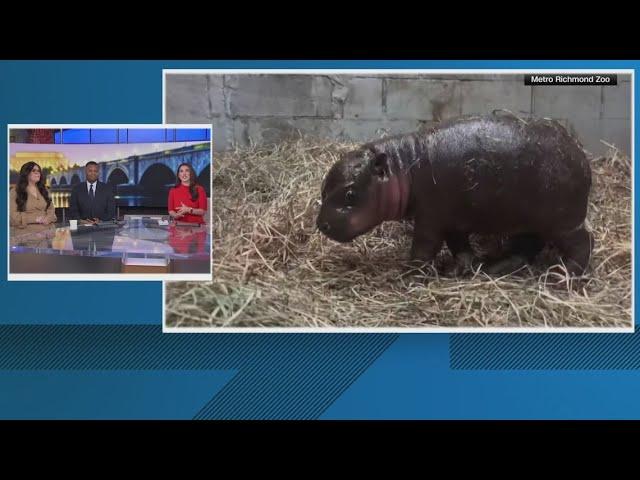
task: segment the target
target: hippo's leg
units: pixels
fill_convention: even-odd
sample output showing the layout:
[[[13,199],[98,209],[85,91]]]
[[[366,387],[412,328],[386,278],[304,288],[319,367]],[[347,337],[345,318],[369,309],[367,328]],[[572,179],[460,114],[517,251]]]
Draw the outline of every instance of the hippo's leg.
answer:
[[[583,274],[587,268],[590,260],[594,243],[593,235],[582,226],[570,232],[565,232],[558,234],[552,236],[552,240],[560,251],[561,258],[569,274],[573,276],[579,276]]]
[[[426,263],[432,261],[439,252],[442,247],[444,236],[440,231],[431,228],[423,222],[422,222],[416,217],[413,240],[411,251],[411,260],[420,263]]]
[[[506,249],[508,254],[503,258],[489,263],[482,270],[491,275],[506,275],[514,272],[526,265],[532,263],[545,246],[545,241],[540,235],[533,233],[516,234],[508,240]]]
[[[509,242],[509,251],[513,254],[523,256],[528,263],[533,263],[538,254],[545,248],[545,241],[543,237],[538,234],[532,233],[526,233],[513,236]]]
[[[445,274],[451,276],[461,276],[471,271],[473,262],[475,258],[472,248],[469,242],[469,233],[452,232],[448,232],[445,236],[446,243],[455,260],[452,266],[445,271]]]

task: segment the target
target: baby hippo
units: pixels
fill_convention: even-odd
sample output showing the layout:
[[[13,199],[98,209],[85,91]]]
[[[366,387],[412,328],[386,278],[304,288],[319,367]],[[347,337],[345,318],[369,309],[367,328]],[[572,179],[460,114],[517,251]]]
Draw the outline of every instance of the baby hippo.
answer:
[[[591,184],[590,164],[580,144],[555,120],[533,118],[527,120],[495,113],[484,116],[470,116],[449,120],[423,131],[381,139],[347,153],[329,170],[322,184],[322,205],[317,220],[319,230],[334,241],[347,242],[371,230],[384,221],[414,219],[414,228],[411,258],[425,263],[435,258],[445,241],[461,271],[468,269],[474,256],[469,241],[469,234],[509,236],[508,258],[495,261],[484,269],[490,273],[506,273],[526,261],[532,262],[548,241],[560,251],[560,258],[571,275],[581,275],[587,269],[593,247],[593,236],[584,227]]]

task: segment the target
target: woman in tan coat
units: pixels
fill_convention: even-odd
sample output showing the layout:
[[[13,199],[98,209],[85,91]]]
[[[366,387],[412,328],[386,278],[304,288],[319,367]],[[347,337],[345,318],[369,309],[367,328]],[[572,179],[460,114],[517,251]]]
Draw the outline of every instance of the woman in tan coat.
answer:
[[[40,231],[57,222],[54,208],[45,185],[44,175],[39,165],[34,162],[28,162],[21,167],[19,180],[15,188],[10,191],[10,224],[14,234],[27,233],[33,231]]]

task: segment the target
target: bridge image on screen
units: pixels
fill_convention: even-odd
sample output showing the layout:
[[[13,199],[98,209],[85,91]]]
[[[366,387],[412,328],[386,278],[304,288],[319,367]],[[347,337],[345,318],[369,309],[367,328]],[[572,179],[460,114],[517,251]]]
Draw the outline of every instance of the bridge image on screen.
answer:
[[[141,207],[166,208],[169,189],[175,185],[177,168],[182,163],[190,163],[197,176],[197,183],[202,186],[210,197],[210,176],[211,150],[209,130],[190,129],[69,129],[65,130],[52,130],[53,134],[48,137],[56,143],[10,143],[10,184],[16,184],[21,166],[30,161],[34,161],[42,167],[47,177],[47,184],[56,208],[68,208],[71,189],[77,184],[85,181],[85,166],[88,161],[96,161],[100,166],[99,180],[110,185],[113,189],[117,205],[121,207]],[[115,140],[122,143],[104,143]]]

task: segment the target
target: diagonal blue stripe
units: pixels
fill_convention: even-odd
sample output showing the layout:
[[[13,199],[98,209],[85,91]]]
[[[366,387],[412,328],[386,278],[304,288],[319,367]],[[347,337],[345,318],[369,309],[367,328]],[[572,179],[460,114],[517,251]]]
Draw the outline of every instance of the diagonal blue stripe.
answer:
[[[399,335],[361,334],[325,334],[321,335],[299,335],[275,336],[270,349],[263,351],[272,358],[278,358],[275,362],[258,362],[241,371],[225,388],[212,398],[194,418],[199,419],[310,419],[317,418],[397,339]]]
[[[450,368],[457,370],[633,370],[640,369],[640,332],[625,334],[494,334],[490,335],[456,334],[450,336]]]
[[[235,368],[246,363],[251,358],[259,345],[248,336],[240,335],[164,335],[160,326],[145,325],[9,325],[0,327],[0,370],[109,370],[206,369]]]
[[[398,335],[370,334],[233,334],[182,335],[163,334],[160,326],[146,325],[14,325],[0,327],[0,371],[73,371],[234,370],[238,373],[199,410],[194,418],[296,418],[303,419],[318,418],[368,367],[377,358],[397,339]]]
[[[233,375],[234,371],[197,371],[185,376],[183,372],[167,371],[142,371],[136,372],[86,371],[1,371],[0,419],[189,419],[211,395],[220,390]]]
[[[339,391],[334,398],[328,398],[318,406],[319,414],[314,418],[319,418],[333,403],[340,396],[366,371],[393,342],[389,343],[385,341],[381,341],[375,350],[370,353],[368,361],[362,363],[359,369],[355,369],[352,371],[350,376],[344,378],[343,383]],[[400,337],[397,335],[393,341]]]
[[[276,381],[281,377],[288,374],[289,370],[295,366],[285,357],[287,351],[296,350],[302,346],[299,335],[290,336],[269,334],[265,338],[265,342],[262,348],[257,352],[257,356],[252,363],[246,366],[238,380],[222,391],[217,404],[213,404],[209,407],[219,412],[242,411],[235,417],[216,417],[220,418],[236,418],[241,419],[254,418],[254,410],[258,401],[256,397],[260,392],[267,391],[265,384]],[[291,339],[296,341],[291,345]]]

